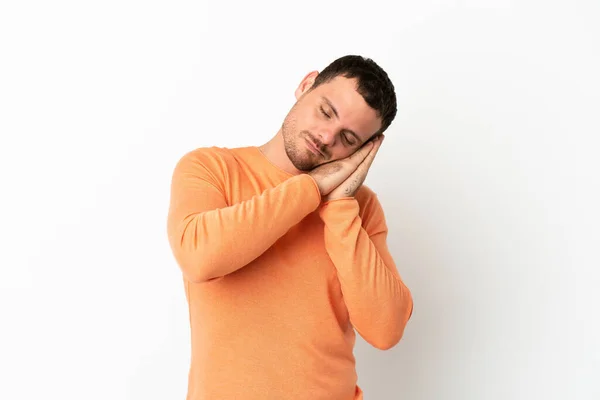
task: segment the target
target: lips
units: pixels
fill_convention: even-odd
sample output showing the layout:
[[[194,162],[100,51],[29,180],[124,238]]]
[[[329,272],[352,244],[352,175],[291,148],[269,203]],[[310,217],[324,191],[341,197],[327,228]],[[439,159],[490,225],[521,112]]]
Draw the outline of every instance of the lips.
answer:
[[[322,153],[314,143],[307,139],[306,138],[307,146],[311,152],[316,153],[314,154],[318,155],[322,156]]]

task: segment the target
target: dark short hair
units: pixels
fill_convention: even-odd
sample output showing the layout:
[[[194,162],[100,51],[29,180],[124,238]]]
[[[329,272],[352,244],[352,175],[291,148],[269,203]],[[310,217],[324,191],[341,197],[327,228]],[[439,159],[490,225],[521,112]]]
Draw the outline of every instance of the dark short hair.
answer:
[[[361,95],[369,106],[374,109],[382,120],[382,127],[377,133],[382,133],[390,126],[396,115],[397,111],[397,104],[395,90],[393,85],[386,72],[377,64],[372,59],[363,57],[358,55],[347,55],[335,60],[319,73],[314,82],[311,90],[322,84],[330,81],[339,75],[349,79],[353,78],[357,78],[357,90]]]

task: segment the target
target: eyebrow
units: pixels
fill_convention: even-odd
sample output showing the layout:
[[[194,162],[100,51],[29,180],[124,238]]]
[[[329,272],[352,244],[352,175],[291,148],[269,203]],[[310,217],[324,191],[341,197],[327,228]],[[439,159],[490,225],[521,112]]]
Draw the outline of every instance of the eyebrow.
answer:
[[[324,96],[322,96],[322,100],[331,108],[337,120],[339,117],[338,113],[336,109],[330,101],[329,99]],[[357,140],[359,144],[362,144],[362,140],[360,138],[354,131],[347,129],[343,129],[342,132],[345,133],[352,135]]]

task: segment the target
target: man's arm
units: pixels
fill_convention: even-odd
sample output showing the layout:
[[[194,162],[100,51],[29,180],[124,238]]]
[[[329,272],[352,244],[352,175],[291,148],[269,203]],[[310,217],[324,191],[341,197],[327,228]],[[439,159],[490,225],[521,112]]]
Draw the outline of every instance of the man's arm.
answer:
[[[357,200],[350,197],[333,200],[324,204],[318,212],[325,224],[325,243],[327,251],[336,269],[344,299],[349,312],[350,320],[354,327],[367,342],[379,349],[389,349],[399,342],[403,334],[407,322],[412,314],[413,304],[411,293],[402,280],[388,249],[386,241],[388,231],[382,208],[375,194],[371,192],[364,207],[364,222],[359,215],[359,204]]]
[[[225,200],[222,177],[207,168],[202,158],[206,156],[196,151],[185,155],[177,164],[172,177],[170,205],[168,217],[168,237],[174,255],[185,277],[192,282],[201,282],[226,275],[243,267],[261,255],[292,227],[317,208],[321,200],[320,191],[314,179],[306,174],[297,175],[285,181],[277,186],[238,204],[228,206]]]

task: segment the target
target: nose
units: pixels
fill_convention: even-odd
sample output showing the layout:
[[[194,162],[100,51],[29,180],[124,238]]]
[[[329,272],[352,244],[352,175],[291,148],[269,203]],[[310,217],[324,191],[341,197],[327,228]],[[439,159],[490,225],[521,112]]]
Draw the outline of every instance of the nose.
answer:
[[[319,132],[319,138],[323,145],[329,146],[332,145],[335,139],[335,132],[331,129],[325,129],[327,128],[323,129]]]

